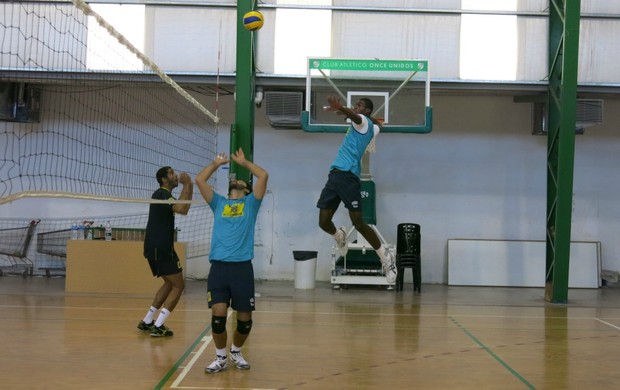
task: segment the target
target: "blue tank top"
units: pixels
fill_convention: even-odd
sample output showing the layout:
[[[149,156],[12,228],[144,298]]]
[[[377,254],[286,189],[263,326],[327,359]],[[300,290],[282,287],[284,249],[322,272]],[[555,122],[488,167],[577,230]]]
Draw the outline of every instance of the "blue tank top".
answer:
[[[339,149],[335,159],[330,168],[330,170],[336,168],[343,171],[350,171],[359,177],[361,174],[361,160],[367,147],[371,141],[374,135],[374,125],[368,117],[363,116],[363,119],[367,121],[368,129],[364,135],[360,133],[351,125],[347,131],[346,135]]]

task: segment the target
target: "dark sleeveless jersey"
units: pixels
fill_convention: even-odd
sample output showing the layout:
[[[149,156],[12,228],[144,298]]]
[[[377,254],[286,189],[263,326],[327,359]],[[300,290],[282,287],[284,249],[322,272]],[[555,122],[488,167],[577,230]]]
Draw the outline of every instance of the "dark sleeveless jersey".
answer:
[[[175,216],[172,204],[150,204],[149,209],[149,215],[146,230],[144,245],[144,256],[147,258],[154,256],[157,252],[160,256],[172,255],[173,251],[173,247],[175,223]],[[152,194],[152,199],[165,200],[176,200],[166,188],[159,188]]]

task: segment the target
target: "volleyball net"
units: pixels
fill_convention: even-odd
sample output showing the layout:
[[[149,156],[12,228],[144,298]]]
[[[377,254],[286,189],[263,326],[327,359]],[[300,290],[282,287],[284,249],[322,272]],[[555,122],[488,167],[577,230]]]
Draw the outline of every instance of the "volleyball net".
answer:
[[[179,86],[155,64],[128,38],[82,0],[71,3],[49,2],[3,2],[0,6],[0,184],[0,229],[23,225],[37,216],[26,215],[40,207],[54,210],[59,201],[95,202],[91,205],[61,210],[51,218],[41,218],[36,233],[67,231],[75,221],[87,221],[99,227],[109,220],[119,230],[143,229],[146,225],[150,197],[158,185],[154,175],[161,166],[171,166],[177,172],[187,172],[192,178],[213,159],[217,151],[218,116],[204,107],[210,103],[217,107],[217,91],[209,87]],[[206,255],[212,224],[212,215],[196,190],[189,215],[176,217],[178,240],[188,242],[187,258]],[[27,197],[36,199],[35,206],[16,216],[14,211]],[[134,212],[111,213],[110,202],[127,204]],[[37,252],[39,266],[63,257]],[[180,186],[173,194],[179,195]]]

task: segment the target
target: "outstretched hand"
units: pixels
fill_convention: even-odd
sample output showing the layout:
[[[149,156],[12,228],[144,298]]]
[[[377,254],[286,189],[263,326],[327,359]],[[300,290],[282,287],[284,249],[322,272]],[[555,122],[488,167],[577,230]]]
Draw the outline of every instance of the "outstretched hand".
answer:
[[[328,106],[324,106],[324,110],[329,111],[338,111],[342,108],[342,104],[341,103],[340,98],[333,96],[328,96],[327,98]]]
[[[243,151],[242,148],[239,148],[238,150],[231,155],[232,160],[236,163],[241,166],[243,166],[246,161],[246,159]]]
[[[222,152],[217,154],[215,160],[214,158],[214,162],[218,167],[225,164],[229,162],[229,160],[226,154]]]

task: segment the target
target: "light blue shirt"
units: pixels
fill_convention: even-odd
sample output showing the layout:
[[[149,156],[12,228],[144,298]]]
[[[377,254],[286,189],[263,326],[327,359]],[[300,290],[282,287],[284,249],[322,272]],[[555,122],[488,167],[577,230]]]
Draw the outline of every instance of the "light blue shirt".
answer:
[[[339,149],[335,159],[330,168],[330,170],[336,168],[342,171],[350,171],[359,177],[361,174],[361,159],[367,147],[371,141],[374,135],[374,125],[370,119],[362,115],[363,120],[365,120],[367,125],[365,127],[363,121],[361,129],[366,128],[366,132],[362,133],[355,129],[353,123],[349,128],[343,141]]]
[[[255,226],[259,209],[262,201],[256,199],[253,193],[250,194],[240,199],[228,199],[216,193],[215,192],[209,205],[214,214],[214,221],[209,259],[211,260],[235,262],[252,260],[254,256],[254,244]]]

